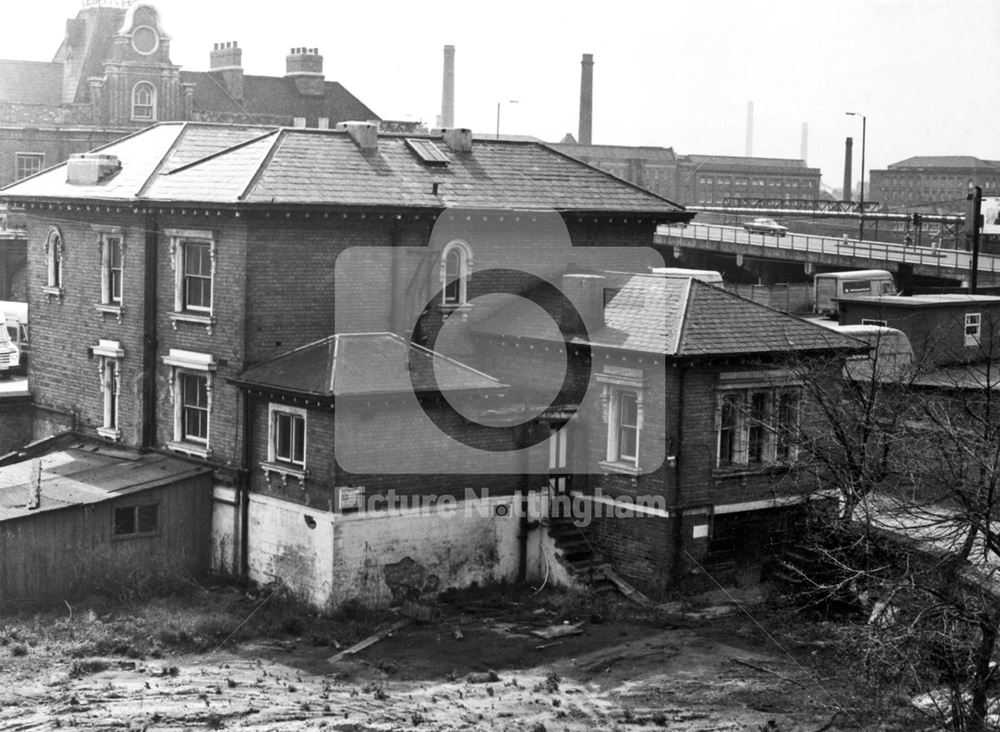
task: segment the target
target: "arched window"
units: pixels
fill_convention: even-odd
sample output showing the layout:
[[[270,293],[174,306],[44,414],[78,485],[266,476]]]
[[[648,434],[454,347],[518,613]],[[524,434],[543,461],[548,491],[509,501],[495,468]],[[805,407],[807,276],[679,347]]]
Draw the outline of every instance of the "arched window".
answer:
[[[442,304],[448,306],[457,306],[464,305],[467,301],[467,282],[471,272],[471,253],[467,245],[460,241],[452,241],[444,248],[441,258],[441,276]]]
[[[63,252],[63,244],[60,232],[55,228],[51,228],[48,234],[45,243],[47,266],[46,287],[52,290],[58,290],[62,288]]]
[[[156,119],[156,93],[155,88],[150,82],[139,82],[133,87],[132,96],[132,119],[137,120],[145,120],[152,121]]]

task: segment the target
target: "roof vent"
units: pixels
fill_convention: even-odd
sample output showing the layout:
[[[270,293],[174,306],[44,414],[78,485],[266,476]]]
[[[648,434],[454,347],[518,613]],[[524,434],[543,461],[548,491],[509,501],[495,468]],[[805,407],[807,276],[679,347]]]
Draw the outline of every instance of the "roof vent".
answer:
[[[378,150],[378,137],[379,127],[377,122],[369,122],[347,121],[338,123],[335,129],[347,132],[355,143],[363,153],[374,152]]]
[[[447,128],[442,130],[444,141],[451,150],[456,153],[467,153],[472,151],[472,134],[470,129],[464,128]]]
[[[77,185],[95,185],[121,171],[121,162],[116,156],[106,154],[82,153],[80,154],[72,154],[67,164],[67,183]]]

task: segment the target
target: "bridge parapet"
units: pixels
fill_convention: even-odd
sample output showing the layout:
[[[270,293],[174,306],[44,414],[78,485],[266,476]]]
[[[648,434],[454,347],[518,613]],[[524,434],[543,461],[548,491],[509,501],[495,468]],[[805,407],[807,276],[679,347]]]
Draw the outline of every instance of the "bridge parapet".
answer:
[[[653,239],[658,246],[730,253],[764,259],[790,261],[853,268],[873,268],[892,269],[902,264],[912,267],[914,273],[934,277],[967,280],[971,267],[971,253],[959,250],[909,246],[892,243],[791,233],[781,236],[750,233],[739,227],[692,223],[685,226],[660,226]],[[1000,282],[1000,256],[980,253],[978,265],[980,281]]]

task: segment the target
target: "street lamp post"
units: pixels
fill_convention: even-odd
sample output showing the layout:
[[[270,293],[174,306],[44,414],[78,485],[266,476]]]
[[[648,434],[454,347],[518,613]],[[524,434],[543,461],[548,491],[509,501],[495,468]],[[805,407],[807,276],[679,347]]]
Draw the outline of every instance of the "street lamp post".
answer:
[[[500,138],[500,118],[501,106],[504,102],[502,100],[497,102],[496,127],[496,139],[499,140]],[[507,104],[514,104],[518,103],[518,100],[507,100]]]
[[[864,203],[865,181],[865,159],[866,137],[866,115],[855,112],[846,112],[845,114],[849,116],[860,116],[862,120],[862,141],[861,164],[860,192],[859,209],[859,241],[864,239]]]

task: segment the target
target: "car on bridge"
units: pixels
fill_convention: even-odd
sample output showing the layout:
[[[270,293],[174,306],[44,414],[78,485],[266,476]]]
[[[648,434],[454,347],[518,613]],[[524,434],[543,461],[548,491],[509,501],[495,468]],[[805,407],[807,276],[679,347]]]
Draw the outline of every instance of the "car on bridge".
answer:
[[[750,233],[771,234],[778,236],[785,236],[789,228],[777,223],[773,218],[756,218],[751,221],[743,223],[743,228]]]

